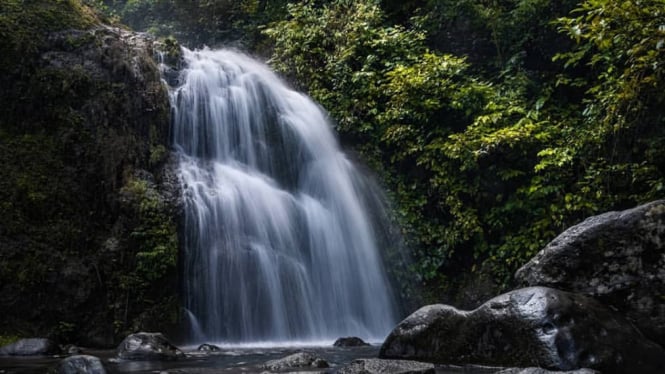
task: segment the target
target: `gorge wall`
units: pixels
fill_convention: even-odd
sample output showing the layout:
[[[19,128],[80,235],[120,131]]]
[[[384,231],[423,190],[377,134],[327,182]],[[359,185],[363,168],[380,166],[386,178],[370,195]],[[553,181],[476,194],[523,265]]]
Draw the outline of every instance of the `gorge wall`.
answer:
[[[151,327],[154,316],[159,316],[160,323],[175,321],[177,312],[176,281],[177,234],[174,218],[177,214],[178,186],[169,166],[169,109],[168,96],[153,58],[153,42],[146,36],[103,24],[93,12],[78,1],[23,1],[3,0],[0,4],[0,123],[0,313],[0,336],[44,335],[81,344],[110,345],[128,330]]]

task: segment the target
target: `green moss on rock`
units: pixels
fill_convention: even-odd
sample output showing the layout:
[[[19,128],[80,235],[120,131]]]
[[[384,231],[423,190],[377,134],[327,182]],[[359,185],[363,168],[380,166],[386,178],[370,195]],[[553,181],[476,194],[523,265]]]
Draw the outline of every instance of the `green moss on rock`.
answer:
[[[0,0],[0,84],[5,88],[0,93],[0,220],[0,335],[47,335],[81,344],[112,345],[127,329],[146,327],[144,315],[153,315],[157,305],[163,305],[161,313],[169,316],[176,312],[175,258],[177,251],[174,199],[178,194],[166,190],[178,187],[168,175],[168,150],[169,112],[168,96],[153,58],[152,41],[140,35],[102,24],[90,9],[77,0]],[[122,199],[138,173],[153,182],[144,194],[137,197],[138,205],[127,205]]]

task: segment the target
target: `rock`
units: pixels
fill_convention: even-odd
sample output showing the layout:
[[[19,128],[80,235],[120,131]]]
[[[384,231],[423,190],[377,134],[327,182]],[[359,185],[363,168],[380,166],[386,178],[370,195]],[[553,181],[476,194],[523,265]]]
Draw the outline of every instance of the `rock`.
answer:
[[[279,371],[287,369],[302,368],[328,368],[329,366],[328,362],[307,352],[299,352],[280,359],[268,361],[263,366],[265,369],[273,371]]]
[[[229,368],[216,368],[194,367],[182,367],[184,368],[170,369],[166,370],[162,370],[159,374],[221,374],[232,373],[236,371],[229,371]],[[240,372],[240,370],[237,371]]]
[[[435,374],[435,368],[434,364],[405,360],[364,359],[358,359],[343,367],[336,371],[337,374],[381,374],[385,373],[398,374]]]
[[[184,357],[184,353],[171,343],[167,339],[162,333],[153,333],[139,332],[126,337],[117,348],[117,355],[119,359],[134,360],[176,360]]]
[[[62,350],[65,353],[71,355],[75,355],[80,354],[82,353],[82,349],[79,347],[75,345],[71,344],[64,346]]]
[[[87,355],[74,355],[61,360],[54,373],[59,374],[106,374],[106,371],[101,361],[98,357]]]
[[[607,213],[589,218],[579,224],[564,231],[516,273],[516,279],[524,286],[545,286],[589,295],[621,312],[650,339],[665,347],[665,199],[624,211]]]
[[[43,338],[27,338],[25,339],[21,339],[13,343],[0,347],[0,356],[24,356],[47,355],[58,354],[60,351],[59,347],[51,340]]]
[[[334,342],[333,346],[338,347],[350,347],[367,346],[371,345],[361,339],[357,337],[343,337],[338,339]]]
[[[120,329],[137,326],[142,329],[160,331],[170,319],[161,317],[177,312],[177,267],[173,260],[171,267],[161,266],[162,274],[147,272],[138,279],[119,282],[120,278],[135,270],[139,253],[171,243],[177,235],[174,217],[168,233],[148,246],[133,234],[145,229],[165,232],[155,226],[176,215],[140,215],[121,206],[120,193],[137,185],[129,178],[135,170],[143,169],[152,174],[156,192],[162,193],[162,168],[167,161],[171,147],[169,90],[163,83],[154,59],[154,41],[147,35],[128,31],[124,28],[104,25],[82,1],[40,1],[21,2],[11,10],[2,2],[1,25],[12,25],[12,32],[0,37],[0,87],[0,128],[0,197],[2,213],[0,217],[0,330],[6,335],[20,335],[26,330],[42,335],[49,333],[58,341],[75,341],[86,346],[116,346],[114,323],[121,316],[125,324]],[[129,308],[126,301],[128,288],[135,297]],[[168,211],[171,198],[160,199]],[[174,301],[156,303],[151,300]]]
[[[496,374],[600,374],[599,372],[594,370],[588,369],[582,369],[570,371],[551,371],[541,368],[531,367],[529,368],[511,368],[502,370],[495,373]]]
[[[432,305],[421,308],[399,324],[388,337],[381,348],[379,357],[419,360],[436,363],[455,364],[473,364],[518,367],[538,366],[552,370],[572,370],[582,368],[592,368],[605,373],[663,373],[665,369],[665,351],[658,345],[648,340],[631,324],[615,312],[586,296],[542,287],[533,287],[513,291],[491,299],[473,311],[462,311],[448,305]]]
[[[201,344],[197,349],[198,351],[205,352],[217,352],[221,351],[221,348],[215,345],[209,344]]]

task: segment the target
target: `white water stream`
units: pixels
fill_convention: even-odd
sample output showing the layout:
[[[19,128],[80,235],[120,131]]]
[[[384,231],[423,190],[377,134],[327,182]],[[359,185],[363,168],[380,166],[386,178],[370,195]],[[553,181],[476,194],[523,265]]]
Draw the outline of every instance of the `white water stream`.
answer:
[[[373,341],[381,341],[397,323],[396,306],[377,243],[385,218],[374,186],[341,151],[326,115],[311,99],[289,88],[264,65],[244,55],[228,50],[185,51],[185,66],[180,77],[181,85],[173,89],[171,98],[174,109],[174,144],[180,155],[180,173],[185,195],[185,221],[184,286],[185,305],[192,323],[193,341],[250,344],[256,342],[321,342],[352,335]]]

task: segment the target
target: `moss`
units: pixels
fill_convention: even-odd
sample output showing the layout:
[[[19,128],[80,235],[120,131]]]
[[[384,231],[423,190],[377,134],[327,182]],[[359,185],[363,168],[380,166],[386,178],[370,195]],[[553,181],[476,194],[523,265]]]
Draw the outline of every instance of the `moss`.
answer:
[[[163,40],[164,47],[164,51],[169,57],[173,59],[178,60],[182,57],[182,50],[180,45],[174,37],[170,36]]]
[[[131,255],[131,265],[127,272],[120,274],[116,282],[121,292],[126,294],[129,302],[115,310],[115,330],[119,337],[133,331],[154,327],[159,320],[163,324],[175,324],[178,311],[177,298],[172,293],[173,282],[175,278],[178,250],[177,229],[172,208],[165,200],[155,184],[136,175],[131,175],[121,190],[123,208],[134,221],[129,225],[133,228],[128,236],[135,251]],[[126,319],[126,312],[130,309],[137,311],[134,318]],[[172,287],[163,287],[168,284]]]
[[[10,344],[11,344],[21,339],[21,337],[16,335],[0,335],[0,347]]]
[[[27,60],[45,44],[48,33],[70,29],[86,29],[99,22],[93,11],[77,0],[0,0],[0,44],[3,53],[0,57],[0,69],[11,71],[18,65]]]
[[[160,301],[174,298],[176,286],[171,283],[177,249],[173,213],[159,195],[160,191],[153,184],[143,191],[135,191],[136,205],[125,206],[121,201],[121,187],[132,181],[126,177],[139,168],[156,176],[167,156],[169,104],[155,65],[150,59],[149,48],[138,52],[120,32],[101,27],[93,12],[76,0],[0,0],[0,85],[11,88],[0,91],[0,264],[0,330],[4,335],[45,336],[76,340],[81,344],[112,344],[113,322],[120,321],[118,331],[127,330],[157,305],[173,305]]]
[[[160,194],[153,185],[144,180],[131,178],[121,192],[126,196],[129,207],[133,212],[137,221],[130,235],[137,243],[136,264],[135,273],[141,281],[154,281],[162,279],[175,271],[177,254],[177,231],[172,213]]]
[[[150,152],[150,164],[154,166],[158,165],[162,163],[166,160],[166,158],[169,153],[166,147],[161,144],[156,144],[151,147]]]

